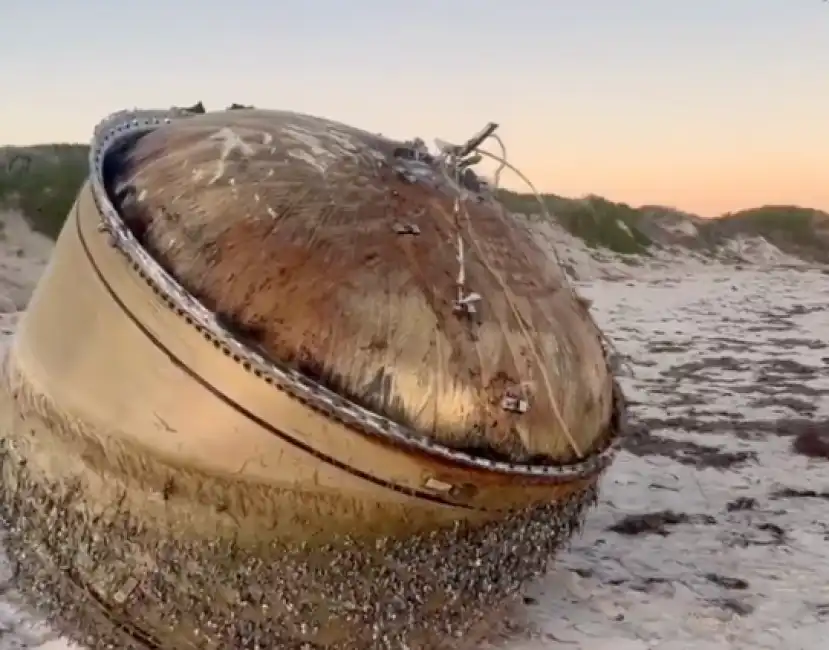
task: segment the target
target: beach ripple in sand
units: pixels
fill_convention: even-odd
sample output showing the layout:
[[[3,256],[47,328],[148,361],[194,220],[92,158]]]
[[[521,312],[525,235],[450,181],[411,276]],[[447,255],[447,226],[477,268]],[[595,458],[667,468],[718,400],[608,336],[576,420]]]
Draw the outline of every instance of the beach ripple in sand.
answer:
[[[631,366],[624,382],[632,407],[633,431],[626,448],[604,481],[600,508],[589,517],[585,533],[560,560],[558,571],[526,592],[534,632],[531,639],[506,646],[511,650],[573,647],[585,650],[697,650],[786,648],[804,650],[826,648],[829,616],[829,460],[801,455],[818,441],[829,447],[829,277],[819,271],[771,270],[739,271],[721,268],[687,277],[638,283],[594,282],[582,289],[594,302],[595,313]]]
[[[595,314],[628,363],[625,388],[632,405],[633,433],[605,481],[600,507],[589,516],[586,530],[561,557],[556,572],[525,590],[520,637],[491,647],[506,650],[537,650],[568,647],[584,650],[761,650],[765,648],[824,649],[829,627],[829,467],[820,454],[829,431],[829,277],[815,270],[743,270],[713,267],[710,271],[635,281],[593,281],[580,288],[593,301]],[[6,602],[0,605],[0,649],[63,650],[70,647],[14,605],[13,593],[6,587]],[[13,330],[16,315],[0,313],[2,329]],[[9,583],[12,569],[7,562],[0,573],[0,587]]]

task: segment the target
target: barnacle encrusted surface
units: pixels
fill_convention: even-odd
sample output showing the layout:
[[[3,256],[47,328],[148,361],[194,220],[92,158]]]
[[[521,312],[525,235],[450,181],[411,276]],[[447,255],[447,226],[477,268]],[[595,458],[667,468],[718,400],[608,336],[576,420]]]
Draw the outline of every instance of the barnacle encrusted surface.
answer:
[[[90,181],[82,190],[0,370],[0,511],[19,586],[65,632],[91,649],[476,650],[523,583],[545,570],[562,543],[579,527],[624,425],[624,401],[608,367],[598,328],[557,267],[468,173],[460,184],[431,158],[390,140],[326,120],[291,113],[242,109],[198,116],[186,111],[118,113],[96,129]],[[474,312],[456,309],[462,296],[476,296]]]
[[[593,480],[562,487],[560,500],[519,511],[483,527],[458,526],[404,539],[359,540],[345,537],[321,545],[285,544],[273,540],[254,549],[226,537],[213,539],[188,538],[161,529],[140,510],[128,508],[128,492],[136,487],[130,477],[111,475],[107,478],[124,490],[104,511],[88,506],[94,501],[83,473],[75,480],[51,480],[51,465],[67,454],[78,454],[82,432],[16,377],[3,376],[2,407],[15,413],[0,446],[0,514],[8,530],[5,541],[16,564],[17,583],[37,606],[47,612],[60,630],[92,649],[176,650],[216,648],[299,650],[448,650],[477,648],[493,626],[482,620],[500,610],[527,580],[545,571],[557,550],[581,524],[585,509],[595,501],[596,492]],[[173,508],[175,490],[165,495]],[[164,470],[147,466],[148,474]]]

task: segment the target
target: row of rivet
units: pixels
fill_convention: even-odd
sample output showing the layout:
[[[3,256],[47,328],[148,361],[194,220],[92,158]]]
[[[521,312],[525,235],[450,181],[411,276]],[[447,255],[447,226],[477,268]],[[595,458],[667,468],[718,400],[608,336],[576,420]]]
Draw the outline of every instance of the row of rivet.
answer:
[[[198,331],[204,338],[251,372],[326,416],[368,434],[392,439],[403,445],[416,448],[463,465],[504,473],[538,477],[559,481],[583,478],[602,471],[612,460],[618,448],[615,432],[609,444],[604,449],[588,458],[568,465],[543,465],[501,462],[476,457],[433,442],[388,419],[354,404],[292,370],[279,367],[239,342],[219,324],[214,314],[205,308],[152,259],[123,222],[109,198],[103,178],[103,163],[108,153],[124,138],[133,137],[190,116],[179,114],[175,116],[166,111],[136,111],[121,111],[108,117],[96,128],[90,151],[90,178],[93,197],[102,220],[101,229],[107,233],[112,244],[125,256],[132,266],[164,303]]]

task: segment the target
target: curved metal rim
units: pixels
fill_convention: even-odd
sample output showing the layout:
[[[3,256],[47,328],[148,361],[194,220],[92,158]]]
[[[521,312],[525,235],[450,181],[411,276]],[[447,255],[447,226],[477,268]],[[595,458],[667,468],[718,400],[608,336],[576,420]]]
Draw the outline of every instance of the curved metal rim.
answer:
[[[579,479],[596,474],[610,464],[618,450],[618,436],[614,435],[605,447],[589,457],[574,463],[554,465],[540,465],[489,460],[449,448],[418,435],[408,428],[358,405],[291,369],[280,367],[239,341],[218,322],[215,314],[207,309],[156,262],[138,241],[123,221],[111,201],[105,186],[103,170],[106,157],[122,141],[190,116],[185,113],[163,110],[117,111],[96,126],[89,153],[89,174],[91,191],[101,219],[100,231],[109,235],[110,244],[123,254],[147,282],[156,288],[166,303],[188,321],[205,337],[221,344],[246,369],[314,409],[363,433],[461,465],[481,470],[557,481]]]

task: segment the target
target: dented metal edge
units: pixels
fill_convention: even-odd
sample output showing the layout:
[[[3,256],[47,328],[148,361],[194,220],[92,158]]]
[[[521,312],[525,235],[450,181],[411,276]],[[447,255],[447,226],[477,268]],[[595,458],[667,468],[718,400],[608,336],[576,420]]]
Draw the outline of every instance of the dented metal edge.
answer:
[[[187,321],[205,338],[224,347],[233,359],[247,370],[319,412],[360,432],[467,467],[555,482],[585,478],[597,474],[610,464],[618,451],[620,431],[612,431],[605,446],[587,458],[568,464],[549,465],[503,462],[478,457],[438,444],[420,436],[410,429],[360,406],[293,370],[279,366],[242,343],[220,324],[214,313],[207,309],[152,258],[120,217],[107,192],[104,177],[104,162],[111,151],[124,141],[172,123],[190,118],[191,114],[173,110],[136,110],[118,111],[104,119],[95,129],[89,152],[89,184],[101,221],[99,230],[126,259],[146,282],[157,291],[167,305]],[[617,395],[618,387],[614,384],[614,422],[624,415],[615,411],[624,407]]]

